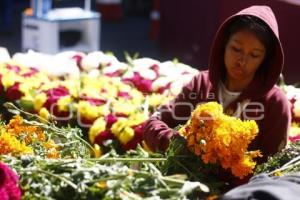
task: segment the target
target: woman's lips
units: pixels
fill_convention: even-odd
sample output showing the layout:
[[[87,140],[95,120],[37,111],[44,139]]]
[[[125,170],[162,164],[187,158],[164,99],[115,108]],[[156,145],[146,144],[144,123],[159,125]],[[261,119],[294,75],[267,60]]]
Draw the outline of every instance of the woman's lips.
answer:
[[[233,68],[232,71],[235,75],[240,76],[242,76],[244,72],[241,68]]]

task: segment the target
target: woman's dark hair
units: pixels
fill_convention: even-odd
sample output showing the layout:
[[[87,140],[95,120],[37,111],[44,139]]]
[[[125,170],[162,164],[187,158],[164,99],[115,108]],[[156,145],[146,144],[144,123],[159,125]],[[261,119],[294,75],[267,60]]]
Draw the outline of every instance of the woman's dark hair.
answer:
[[[266,73],[268,64],[269,63],[274,52],[276,41],[275,35],[268,25],[262,20],[257,17],[249,15],[242,15],[240,16],[234,17],[229,23],[226,30],[225,29],[224,45],[224,49],[230,38],[233,34],[241,30],[247,30],[252,32],[264,45],[266,49],[266,54],[265,58],[263,62],[258,70],[258,73]]]

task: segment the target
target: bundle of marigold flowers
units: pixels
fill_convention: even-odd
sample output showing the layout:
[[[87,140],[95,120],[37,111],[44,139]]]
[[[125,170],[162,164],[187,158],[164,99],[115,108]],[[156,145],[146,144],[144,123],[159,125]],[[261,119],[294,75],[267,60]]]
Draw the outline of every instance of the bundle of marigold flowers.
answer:
[[[253,120],[247,121],[242,121],[239,119],[223,114],[223,110],[222,106],[215,102],[211,102],[199,105],[193,112],[190,120],[178,132],[186,138],[188,147],[190,150],[200,157],[203,162],[207,164],[220,164],[225,169],[230,169],[232,174],[237,177],[241,178],[253,172],[256,162],[252,159],[261,155],[260,150],[254,151],[247,151],[248,146],[252,140],[256,137],[258,130],[257,124]]]
[[[43,152],[47,158],[59,158],[60,156],[59,147],[52,139],[48,138],[44,132],[40,127],[36,126],[29,125],[24,123],[23,118],[18,115],[11,119],[8,125],[0,127],[0,155],[9,154],[17,156],[25,154],[34,154],[34,148],[38,148],[36,147],[39,146],[39,150]]]

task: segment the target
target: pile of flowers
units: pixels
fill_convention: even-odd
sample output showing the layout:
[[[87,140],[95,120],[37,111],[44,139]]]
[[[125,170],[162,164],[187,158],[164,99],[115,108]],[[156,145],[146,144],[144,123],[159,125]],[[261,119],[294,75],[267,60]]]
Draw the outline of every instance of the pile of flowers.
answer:
[[[9,124],[1,127],[0,144],[0,155],[6,154],[10,154],[15,156],[27,154],[34,154],[32,146],[35,146],[39,145],[41,150],[46,157],[51,158],[56,158],[60,157],[59,148],[52,139],[46,138],[46,136],[42,129],[36,126],[25,125],[21,116],[16,116],[11,120],[10,120]]]
[[[256,163],[253,159],[261,155],[260,151],[247,151],[248,146],[250,143],[256,136],[258,132],[258,128],[255,121],[242,121],[236,118],[228,116],[223,113],[223,109],[221,105],[215,102],[211,102],[199,105],[193,112],[190,120],[178,132],[186,138],[188,147],[191,151],[201,158],[204,163],[219,164],[225,169],[229,168],[234,176],[241,178],[253,172]]]
[[[73,57],[77,58],[78,64],[82,70],[94,75],[102,74],[111,77],[120,77],[122,81],[133,86],[144,94],[153,94],[151,93],[166,94],[171,93],[173,96],[179,93],[183,85],[189,82],[194,75],[198,74],[198,70],[177,61],[176,60],[172,61],[160,62],[150,58],[132,58],[126,54],[127,63],[120,62],[118,59],[111,54],[105,54],[102,52],[92,52],[86,55],[76,54]]]
[[[26,120],[22,117],[20,115],[16,115],[7,125],[3,122],[1,122],[0,129],[0,155],[9,155],[13,156],[18,157],[25,155],[35,155],[44,158],[54,159],[63,158],[70,157],[68,158],[86,157],[90,157],[94,152],[92,147],[86,142],[82,138],[82,134],[79,128],[58,128],[51,123],[40,118],[38,119],[43,121],[43,123],[38,121]],[[13,108],[17,108],[12,105],[13,104],[8,104]]]
[[[160,162],[164,162],[166,159],[157,155],[153,157],[147,152],[140,147],[133,151],[129,151],[122,157],[112,150],[103,157],[98,158],[95,149],[92,149],[81,137],[79,129],[63,128],[58,128],[54,124],[36,116],[18,109],[9,103],[7,106],[13,113],[18,111],[22,114],[32,118],[37,117],[36,119],[26,120],[17,114],[8,124],[1,122],[0,139],[0,199],[13,199],[17,200],[22,198],[27,199],[134,199],[155,198],[162,198],[173,199],[177,197],[185,199],[196,191],[205,194],[209,191],[207,186],[199,182],[194,182],[186,181],[186,176],[164,176],[160,171],[158,167]],[[37,120],[44,121],[41,123]]]
[[[86,130],[86,136],[92,144],[96,144],[103,148],[106,141],[113,141],[120,144],[122,150],[134,149],[142,140],[142,128],[144,123],[157,107],[169,101],[180,91],[182,86],[190,80],[199,71],[181,63],[169,61],[162,63],[149,58],[134,59],[127,57],[128,63],[119,62],[117,58],[110,54],[105,54],[102,52],[94,52],[87,54],[77,52],[61,53],[52,58],[57,61],[60,58],[64,58],[62,64],[68,65],[73,62],[72,67],[76,64],[81,71],[80,76],[67,74],[68,70],[62,70],[62,73],[58,73],[55,65],[56,71],[51,71],[48,64],[46,65],[41,61],[49,58],[39,53],[30,52],[27,54],[16,54],[13,60],[0,64],[0,78],[1,102],[14,102],[25,111],[39,115],[47,120],[54,118],[60,125],[67,125],[78,126]],[[59,62],[50,62],[54,64]],[[64,65],[58,68],[64,68]],[[169,73],[171,69],[173,73]]]

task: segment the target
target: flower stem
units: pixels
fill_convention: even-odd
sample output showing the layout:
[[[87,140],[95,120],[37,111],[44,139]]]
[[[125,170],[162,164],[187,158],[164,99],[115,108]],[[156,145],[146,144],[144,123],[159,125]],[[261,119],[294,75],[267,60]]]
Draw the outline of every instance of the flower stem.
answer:
[[[62,176],[57,175],[50,172],[44,171],[45,170],[33,169],[21,169],[21,171],[26,172],[30,172],[43,173],[50,176],[54,177],[64,182],[70,186],[75,190],[77,190],[77,185],[71,181],[67,179]]]

